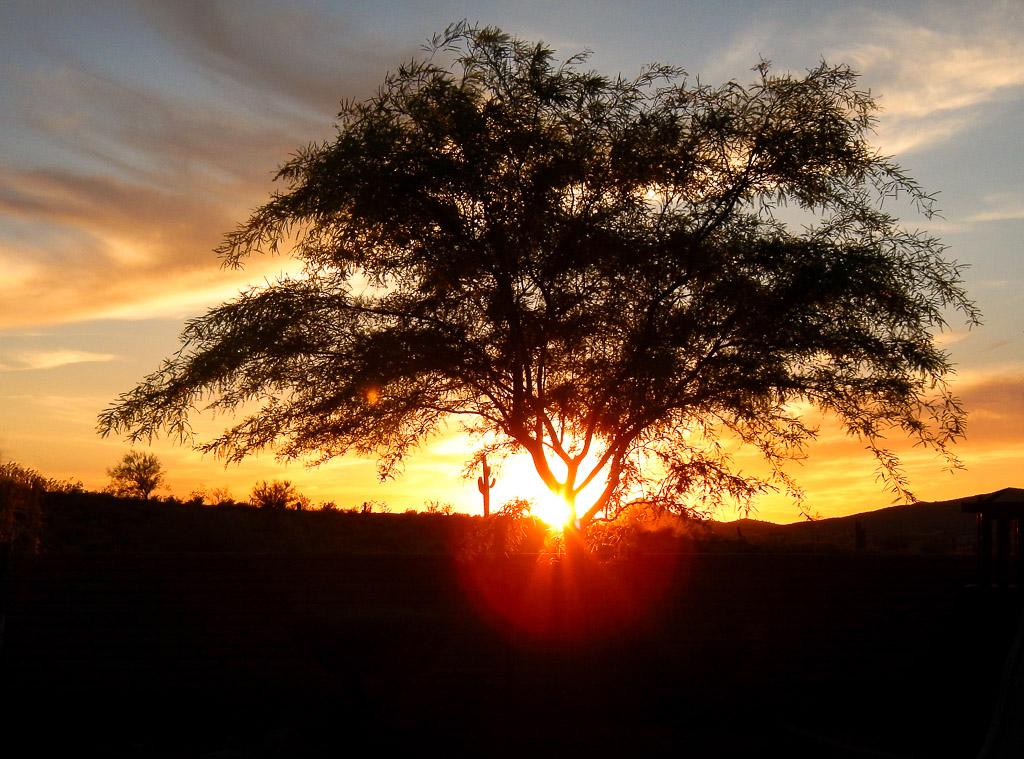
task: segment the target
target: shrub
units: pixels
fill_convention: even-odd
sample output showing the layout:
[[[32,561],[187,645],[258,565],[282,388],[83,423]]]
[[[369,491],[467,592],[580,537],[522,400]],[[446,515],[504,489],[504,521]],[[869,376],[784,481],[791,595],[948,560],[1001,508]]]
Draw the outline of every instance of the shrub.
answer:
[[[449,516],[455,513],[455,507],[453,503],[436,500],[429,500],[425,501],[425,512],[431,514],[440,514]]]
[[[309,506],[310,500],[298,492],[288,480],[274,480],[269,482],[265,480],[254,485],[250,497],[250,504],[255,507],[264,509],[281,510],[292,508],[299,510],[303,510]]]
[[[385,502],[371,499],[363,502],[361,505],[351,510],[363,514],[369,514],[374,512],[375,510],[379,513],[391,513],[391,507]]]
[[[458,551],[460,558],[472,560],[492,560],[506,557],[530,547],[535,548],[542,542],[546,530],[542,522],[532,514],[533,501],[518,497],[504,503],[495,513],[485,517],[474,519],[475,523],[466,534]]]
[[[227,487],[208,489],[202,484],[190,492],[187,502],[199,505],[205,505],[218,507],[225,506],[234,506],[238,504],[230,492]]]
[[[0,544],[9,557],[14,551],[34,556],[38,551],[43,527],[42,501],[46,486],[46,480],[37,472],[13,461],[0,465]]]

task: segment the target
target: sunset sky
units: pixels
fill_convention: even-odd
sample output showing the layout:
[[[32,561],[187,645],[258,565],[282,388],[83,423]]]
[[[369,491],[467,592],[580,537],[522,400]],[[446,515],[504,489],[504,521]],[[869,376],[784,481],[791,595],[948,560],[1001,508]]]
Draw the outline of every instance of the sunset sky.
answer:
[[[984,326],[967,331],[958,320],[940,338],[958,366],[954,386],[969,412],[968,439],[957,449],[968,470],[949,475],[931,453],[901,447],[913,490],[921,499],[936,500],[1024,485],[1024,255],[1024,2],[955,2],[741,2],[736,0],[647,2],[517,1],[422,2],[277,0],[4,0],[0,13],[0,461],[16,460],[51,477],[80,479],[97,490],[129,444],[95,434],[96,415],[176,350],[184,320],[296,265],[287,258],[255,258],[241,272],[222,270],[211,249],[273,190],[272,173],[297,147],[331,138],[339,100],[370,97],[387,72],[420,53],[426,39],[463,17],[554,46],[561,58],[589,48],[591,67],[608,74],[634,75],[646,62],[675,63],[708,84],[748,79],[761,57],[780,70],[804,71],[821,61],[851,64],[883,107],[876,145],[937,197],[942,218],[903,217],[905,225],[938,234],[949,248],[947,256],[967,264],[966,287],[983,312]],[[279,465],[269,454],[230,468],[163,439],[151,446],[166,466],[171,492],[182,497],[198,486],[227,487],[242,500],[257,479],[288,478],[314,501],[333,500],[344,508],[372,498],[401,511],[431,500],[454,501],[461,510],[480,511],[475,483],[457,479],[470,444],[454,433],[427,442],[398,481],[378,484],[373,461],[342,458],[317,469]],[[892,498],[874,479],[874,463],[862,444],[832,428],[827,420],[808,460],[790,470],[808,491],[808,508],[826,517],[888,506]],[[493,499],[533,493],[527,469],[505,471]],[[757,517],[787,523],[801,517],[791,502],[773,497],[761,500]],[[197,428],[211,432],[225,420],[203,418]],[[741,467],[755,467],[755,459],[739,453]]]

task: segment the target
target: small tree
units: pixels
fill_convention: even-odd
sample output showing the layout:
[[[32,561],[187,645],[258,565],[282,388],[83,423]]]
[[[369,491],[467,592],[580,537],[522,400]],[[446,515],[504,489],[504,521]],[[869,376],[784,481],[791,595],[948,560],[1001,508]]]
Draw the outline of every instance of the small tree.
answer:
[[[121,462],[106,471],[111,480],[108,490],[114,494],[123,497],[133,497],[148,499],[153,491],[165,484],[165,473],[156,454],[133,451],[128,451],[122,458]]]
[[[269,482],[265,480],[254,485],[250,495],[250,503],[253,507],[268,509],[283,509],[293,508],[297,510],[303,510],[308,504],[308,499],[297,491],[290,481],[284,480],[274,480]]]
[[[979,316],[961,286],[960,272],[933,237],[906,229],[882,205],[898,196],[930,217],[933,200],[895,163],[870,146],[876,106],[850,69],[823,63],[800,76],[757,65],[752,83],[710,87],[669,66],[650,66],[631,80],[582,70],[585,54],[558,63],[551,48],[461,23],[433,42],[427,59],[398,68],[370,101],[344,103],[335,141],[302,150],[278,172],[285,185],[219,248],[228,266],[287,244],[305,265],[304,275],[249,291],[187,324],[178,354],[100,416],[100,430],[145,440],[165,428],[191,442],[190,414],[205,399],[213,409],[263,406],[200,448],[234,461],[269,447],[286,459],[310,456],[315,463],[352,452],[378,456],[381,478],[392,476],[418,444],[453,418],[484,440],[466,467],[472,475],[487,455],[526,451],[547,488],[566,499],[583,526],[630,494],[676,505],[751,499],[770,486],[800,494],[782,466],[801,455],[817,433],[802,412],[809,407],[832,414],[875,455],[881,475],[899,497],[912,498],[898,458],[883,446],[888,431],[903,433],[957,465],[950,446],[963,435],[964,412],[946,384],[953,367],[934,337],[956,311],[972,324]],[[721,442],[732,438],[760,452],[771,468],[766,478],[736,472]],[[604,484],[595,501],[577,506],[578,495],[594,481]]]
[[[372,499],[363,502],[352,510],[362,514],[379,513],[385,514],[393,511],[386,501],[380,501]]]
[[[428,499],[424,504],[425,512],[431,514],[439,514],[449,516],[456,512],[455,505],[450,502],[445,502],[435,499]]]
[[[226,486],[209,489],[204,485],[200,485],[189,494],[189,501],[199,504],[205,504],[211,506],[229,506],[237,504]]]

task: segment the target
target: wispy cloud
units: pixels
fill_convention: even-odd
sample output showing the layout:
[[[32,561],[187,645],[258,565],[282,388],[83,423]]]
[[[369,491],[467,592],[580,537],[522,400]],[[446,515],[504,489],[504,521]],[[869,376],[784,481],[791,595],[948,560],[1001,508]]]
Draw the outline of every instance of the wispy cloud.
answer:
[[[1024,219],[1024,196],[1013,194],[994,194],[982,198],[982,209],[964,219],[965,223],[979,223],[1005,221]]]
[[[887,21],[888,31],[879,30],[879,41],[852,48],[849,55],[855,65],[866,70],[883,67],[892,72],[884,97],[887,115],[891,117],[927,118],[945,112],[958,111],[989,102],[1024,84],[1024,53],[1017,39],[1001,38],[997,35],[967,38],[958,33],[943,33],[929,28],[916,28],[904,22],[891,26]]]
[[[172,87],[126,65],[112,68],[78,50],[35,42],[46,55],[32,66],[16,61],[5,69],[7,114],[0,121],[20,132],[26,150],[10,150],[0,164],[0,260],[8,284],[0,293],[0,328],[57,323],[107,316],[143,316],[176,312],[222,293],[229,297],[248,282],[288,267],[288,263],[256,261],[246,274],[220,272],[210,250],[270,194],[272,173],[298,146],[330,137],[340,98],[368,96],[387,69],[413,52],[389,47],[348,22],[343,12],[297,7],[267,0],[163,3],[155,0],[134,0],[134,11],[167,46],[156,51],[166,76],[189,85]],[[110,6],[105,13],[125,12]]]
[[[135,4],[153,27],[189,59],[221,77],[228,77],[242,87],[285,97],[320,114],[325,107],[333,109],[342,97],[363,97],[372,93],[386,71],[416,52],[416,47],[396,48],[386,42],[383,35],[370,35],[341,9],[329,15],[316,9],[266,0],[182,0],[172,3],[156,0],[135,0]]]
[[[807,54],[812,51],[831,64],[848,64],[863,76],[862,85],[871,89],[883,110],[876,142],[885,153],[898,155],[943,143],[994,118],[997,104],[1021,100],[1024,89],[1024,5],[1014,0],[966,4],[957,0],[935,0],[924,14],[917,3],[863,4],[816,3],[799,9],[780,3],[752,12],[703,73],[749,78],[744,72],[762,56],[772,60],[776,69],[802,72],[817,62]]]
[[[1007,445],[1020,443],[1020,419],[1024,418],[1024,365],[1009,365],[1004,367],[961,372],[956,378],[954,388],[968,413],[967,440],[977,446],[979,441],[983,441],[985,449],[999,449]]]
[[[0,265],[11,278],[0,294],[0,328],[92,318],[117,308],[146,310],[155,301],[194,301],[211,289],[237,290],[254,272],[221,272],[210,250],[243,213],[232,219],[233,201],[198,190],[190,193],[187,186],[169,187],[113,177],[47,170],[17,172],[0,170],[0,213],[13,233],[0,234]],[[283,264],[261,261],[256,264],[257,277]]]
[[[51,66],[12,71],[9,85],[17,89],[16,102],[24,124],[34,132],[37,141],[45,138],[52,150],[75,158],[74,167],[86,166],[136,179],[189,182],[203,191],[221,190],[233,183],[252,181],[253,173],[267,176],[285,150],[295,147],[294,131],[313,124],[291,113],[282,113],[272,102],[261,108],[208,92],[164,91],[157,82],[131,78],[130,70],[113,77],[77,61],[75,65],[59,62]],[[36,155],[36,165],[51,163]]]
[[[884,110],[879,137],[885,151],[898,154],[942,142],[992,117],[986,109],[998,101],[1021,100],[1024,84],[1024,18],[1018,3],[997,3],[970,7],[951,5],[944,12],[933,7],[926,17],[902,17],[887,12],[865,12],[859,22],[864,27],[863,42],[835,42],[829,54],[861,71],[879,96]],[[961,23],[966,12],[971,13],[971,24]],[[842,35],[843,40],[854,38],[847,29]]]
[[[100,353],[70,349],[57,349],[53,350],[28,351],[20,353],[13,357],[13,363],[0,365],[0,371],[23,371],[51,369],[81,363],[104,362],[116,360],[118,358],[115,354]]]

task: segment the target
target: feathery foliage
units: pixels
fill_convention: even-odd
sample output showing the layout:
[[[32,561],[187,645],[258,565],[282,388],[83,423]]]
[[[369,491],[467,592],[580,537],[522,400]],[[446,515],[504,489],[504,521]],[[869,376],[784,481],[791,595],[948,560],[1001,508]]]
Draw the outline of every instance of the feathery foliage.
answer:
[[[527,451],[546,485],[572,502],[592,480],[605,483],[599,499],[578,508],[583,524],[630,492],[652,502],[683,504],[733,497],[747,501],[769,486],[799,491],[783,469],[816,436],[799,411],[810,406],[832,414],[876,456],[881,474],[898,495],[910,497],[898,460],[882,441],[894,429],[957,463],[949,447],[963,435],[964,412],[946,385],[953,368],[934,338],[952,313],[972,324],[979,316],[961,286],[960,272],[934,237],[905,229],[883,206],[899,197],[929,218],[934,201],[895,163],[869,145],[877,107],[849,68],[822,63],[800,76],[757,65],[752,83],[709,87],[671,66],[651,65],[634,78],[609,78],[585,69],[586,53],[559,62],[549,47],[462,23],[433,40],[424,59],[402,66],[366,102],[344,102],[335,141],[300,150],[278,173],[284,187],[225,240],[219,251],[228,266],[239,266],[253,253],[286,250],[304,263],[304,273],[249,291],[187,324],[180,352],[100,415],[100,430],[145,440],[163,429],[231,461],[269,448],[285,459],[310,457],[314,463],[350,453],[377,456],[382,477],[393,476],[419,443],[456,418],[485,441],[466,467],[471,472],[485,455]],[[214,440],[193,442],[189,418],[201,407],[250,411]],[[773,474],[758,479],[735,471],[721,443],[731,437],[761,451]]]
[[[109,489],[112,494],[123,497],[133,497],[148,499],[154,490],[165,485],[165,472],[156,454],[131,451],[125,453],[120,462],[115,466],[108,469],[107,473],[111,480]]]

